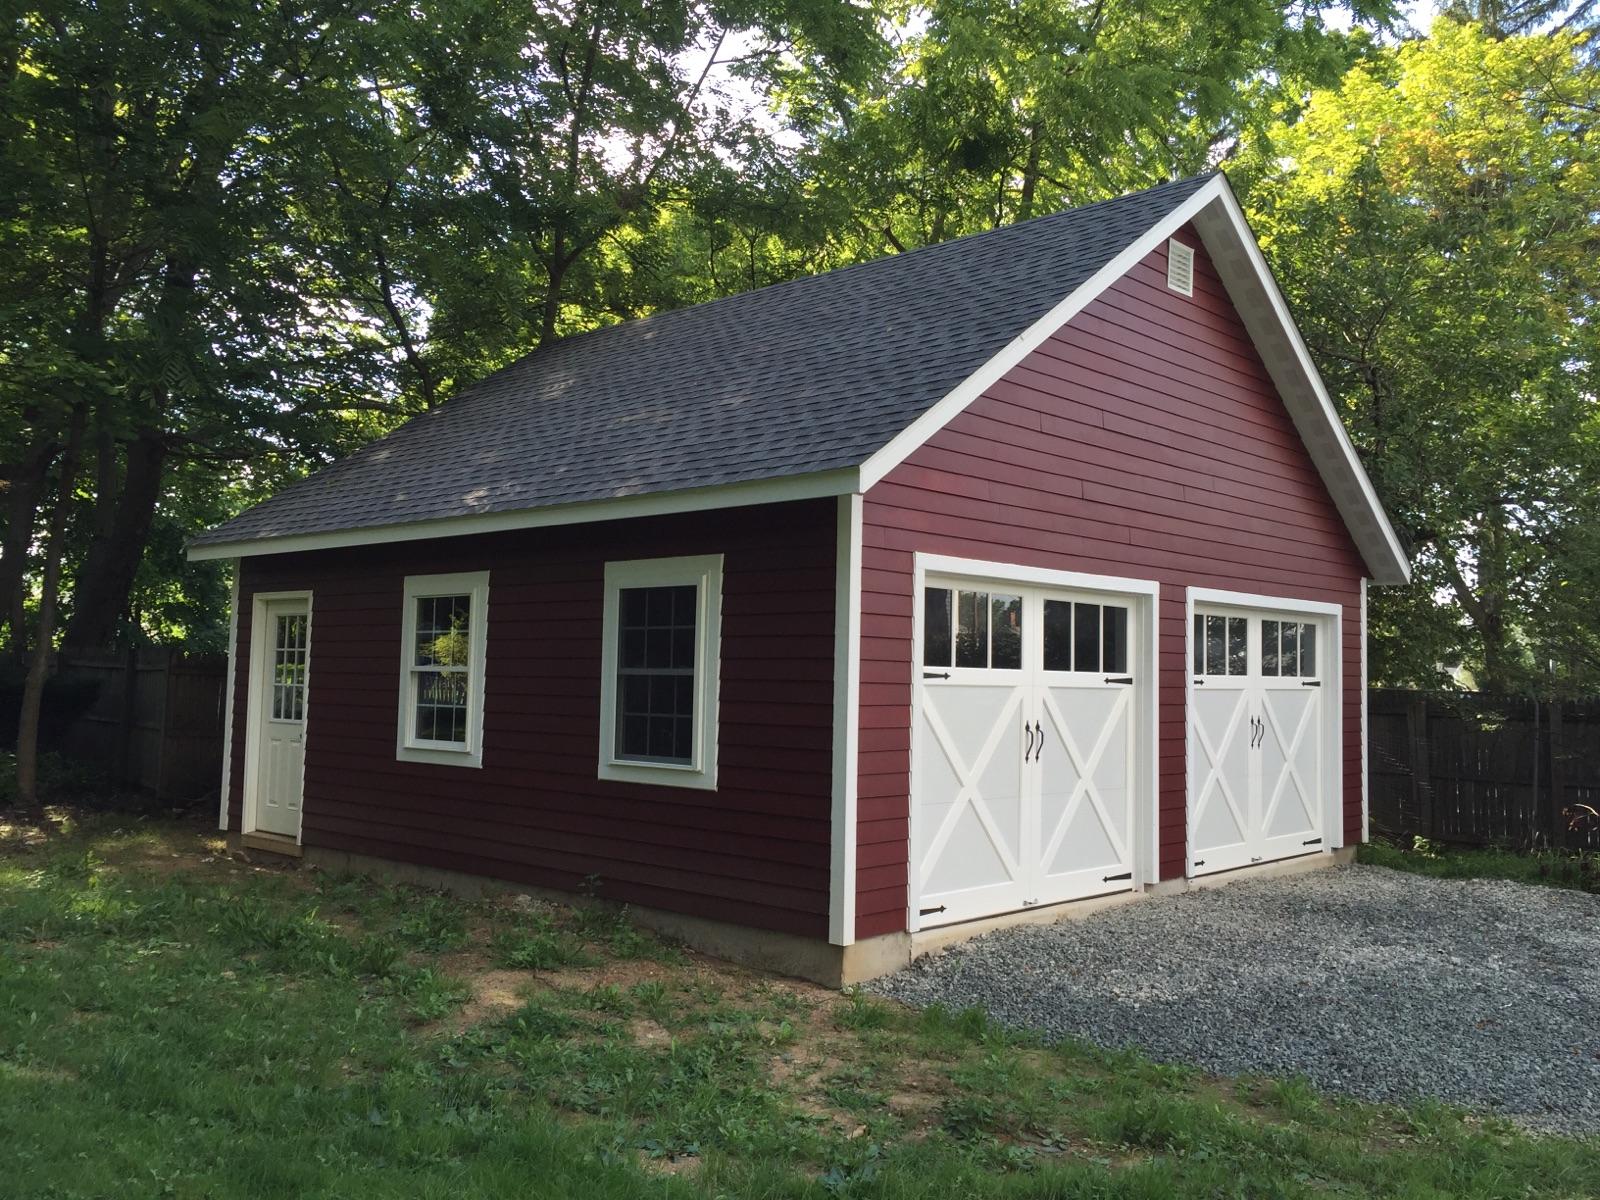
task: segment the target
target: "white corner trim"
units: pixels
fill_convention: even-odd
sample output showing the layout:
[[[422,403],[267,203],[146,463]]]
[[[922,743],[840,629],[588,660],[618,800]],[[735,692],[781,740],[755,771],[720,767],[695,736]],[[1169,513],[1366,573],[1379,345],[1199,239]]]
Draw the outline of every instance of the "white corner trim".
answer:
[[[1227,186],[1219,174],[1200,187],[1196,192],[1073,291],[868,459],[861,468],[861,491],[868,491],[1098,296],[1220,196]]]
[[[1368,746],[1369,742],[1368,692],[1369,686],[1368,659],[1368,581],[1364,576],[1360,582],[1359,634],[1360,654],[1360,739],[1362,844],[1370,841],[1370,815]]]
[[[490,572],[478,572],[406,576],[403,584],[402,623],[397,694],[396,760],[437,765],[482,768],[483,729]],[[416,632],[416,602],[419,598],[459,594],[470,595],[467,734],[465,744],[422,740],[415,737],[412,717],[416,700],[413,655]]]
[[[597,778],[714,791],[717,785],[720,708],[720,660],[723,554],[606,562],[604,580],[600,715]],[[616,714],[621,591],[628,588],[690,585],[697,587],[693,760],[685,764],[624,759],[616,754]]]
[[[310,739],[311,677],[314,651],[313,591],[305,590],[258,592],[251,595],[252,611],[247,696],[245,713],[246,727],[244,776],[241,800],[241,834],[257,830],[256,811],[260,769],[260,748],[262,719],[260,711],[271,644],[266,634],[267,611],[270,604],[279,601],[303,601],[306,609],[306,676],[303,721],[307,751]],[[306,754],[301,755],[300,803],[296,837],[297,845],[302,839],[304,814],[304,783]]]
[[[833,710],[833,778],[830,892],[830,943],[843,946],[855,942],[858,815],[863,512],[863,497],[856,493],[838,498],[836,541],[835,650]]]
[[[231,790],[231,770],[238,632],[238,623],[240,596],[240,562],[236,558],[232,562],[228,635],[228,657],[225,679],[222,768],[219,802],[218,830],[228,831],[228,807]]]
[[[301,552],[624,519],[829,497],[859,491],[857,468],[846,469],[669,492],[661,492],[509,512],[493,513],[308,534],[192,546],[185,550],[190,561]]]

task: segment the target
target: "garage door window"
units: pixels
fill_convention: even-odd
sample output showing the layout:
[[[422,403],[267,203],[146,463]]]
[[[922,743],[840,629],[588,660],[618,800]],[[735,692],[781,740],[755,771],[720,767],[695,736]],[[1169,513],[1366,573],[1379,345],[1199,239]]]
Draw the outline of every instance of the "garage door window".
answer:
[[[1128,608],[1121,606],[1046,599],[1043,605],[1043,664],[1046,671],[1123,672],[1128,671]]]
[[[971,590],[929,587],[924,590],[924,666],[1011,670],[1022,669],[1022,600],[1020,595]]]
[[[1270,620],[1262,620],[1261,672],[1264,676],[1314,678],[1317,674],[1316,628],[1315,624]]]
[[[1227,676],[1248,674],[1248,618],[1196,613],[1194,617],[1193,646],[1193,667],[1195,675]]]

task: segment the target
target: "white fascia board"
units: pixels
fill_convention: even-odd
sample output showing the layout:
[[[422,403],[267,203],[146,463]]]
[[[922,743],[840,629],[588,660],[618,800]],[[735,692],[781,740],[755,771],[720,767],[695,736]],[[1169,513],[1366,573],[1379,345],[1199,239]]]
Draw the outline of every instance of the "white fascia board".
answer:
[[[187,547],[188,560],[199,561],[344,548],[661,515],[838,496],[859,491],[857,468],[845,469],[678,491],[630,496],[526,510],[456,517],[427,521],[201,545]]]
[[[1196,192],[1083,283],[872,456],[861,468],[861,487],[864,492],[874,486],[1097,297],[1219,197],[1226,186],[1219,174],[1200,187]]]
[[[1219,175],[1222,185],[1213,203],[1196,215],[1195,225],[1277,389],[1375,581],[1382,584],[1408,584],[1412,575],[1408,558],[1364,468],[1268,264],[1231,188]]]

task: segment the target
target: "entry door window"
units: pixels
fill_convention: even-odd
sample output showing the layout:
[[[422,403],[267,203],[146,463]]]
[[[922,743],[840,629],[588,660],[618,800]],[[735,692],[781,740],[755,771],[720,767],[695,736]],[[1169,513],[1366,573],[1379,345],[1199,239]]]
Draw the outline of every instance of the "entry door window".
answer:
[[[308,649],[307,634],[307,617],[303,614],[277,616],[275,625],[272,684],[272,719],[286,721],[300,721],[304,719]]]
[[[924,666],[1009,670],[1022,670],[1023,624],[1023,603],[1021,595],[977,590],[927,587],[924,595]]]

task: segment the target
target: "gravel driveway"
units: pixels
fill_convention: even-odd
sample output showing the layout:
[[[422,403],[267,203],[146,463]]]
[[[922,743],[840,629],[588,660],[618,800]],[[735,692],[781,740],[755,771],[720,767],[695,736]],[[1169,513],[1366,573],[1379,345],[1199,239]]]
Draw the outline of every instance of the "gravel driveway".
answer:
[[[913,1004],[981,1005],[1000,1022],[1110,1047],[1135,1046],[1157,1060],[1192,1063],[1217,1074],[1302,1074],[1322,1088],[1379,1102],[1427,1097],[1507,1116],[1535,1129],[1600,1133],[1600,896],[1497,881],[1439,881],[1376,867],[1354,866],[1145,900],[1073,921],[1001,932],[922,960],[871,988]]]

